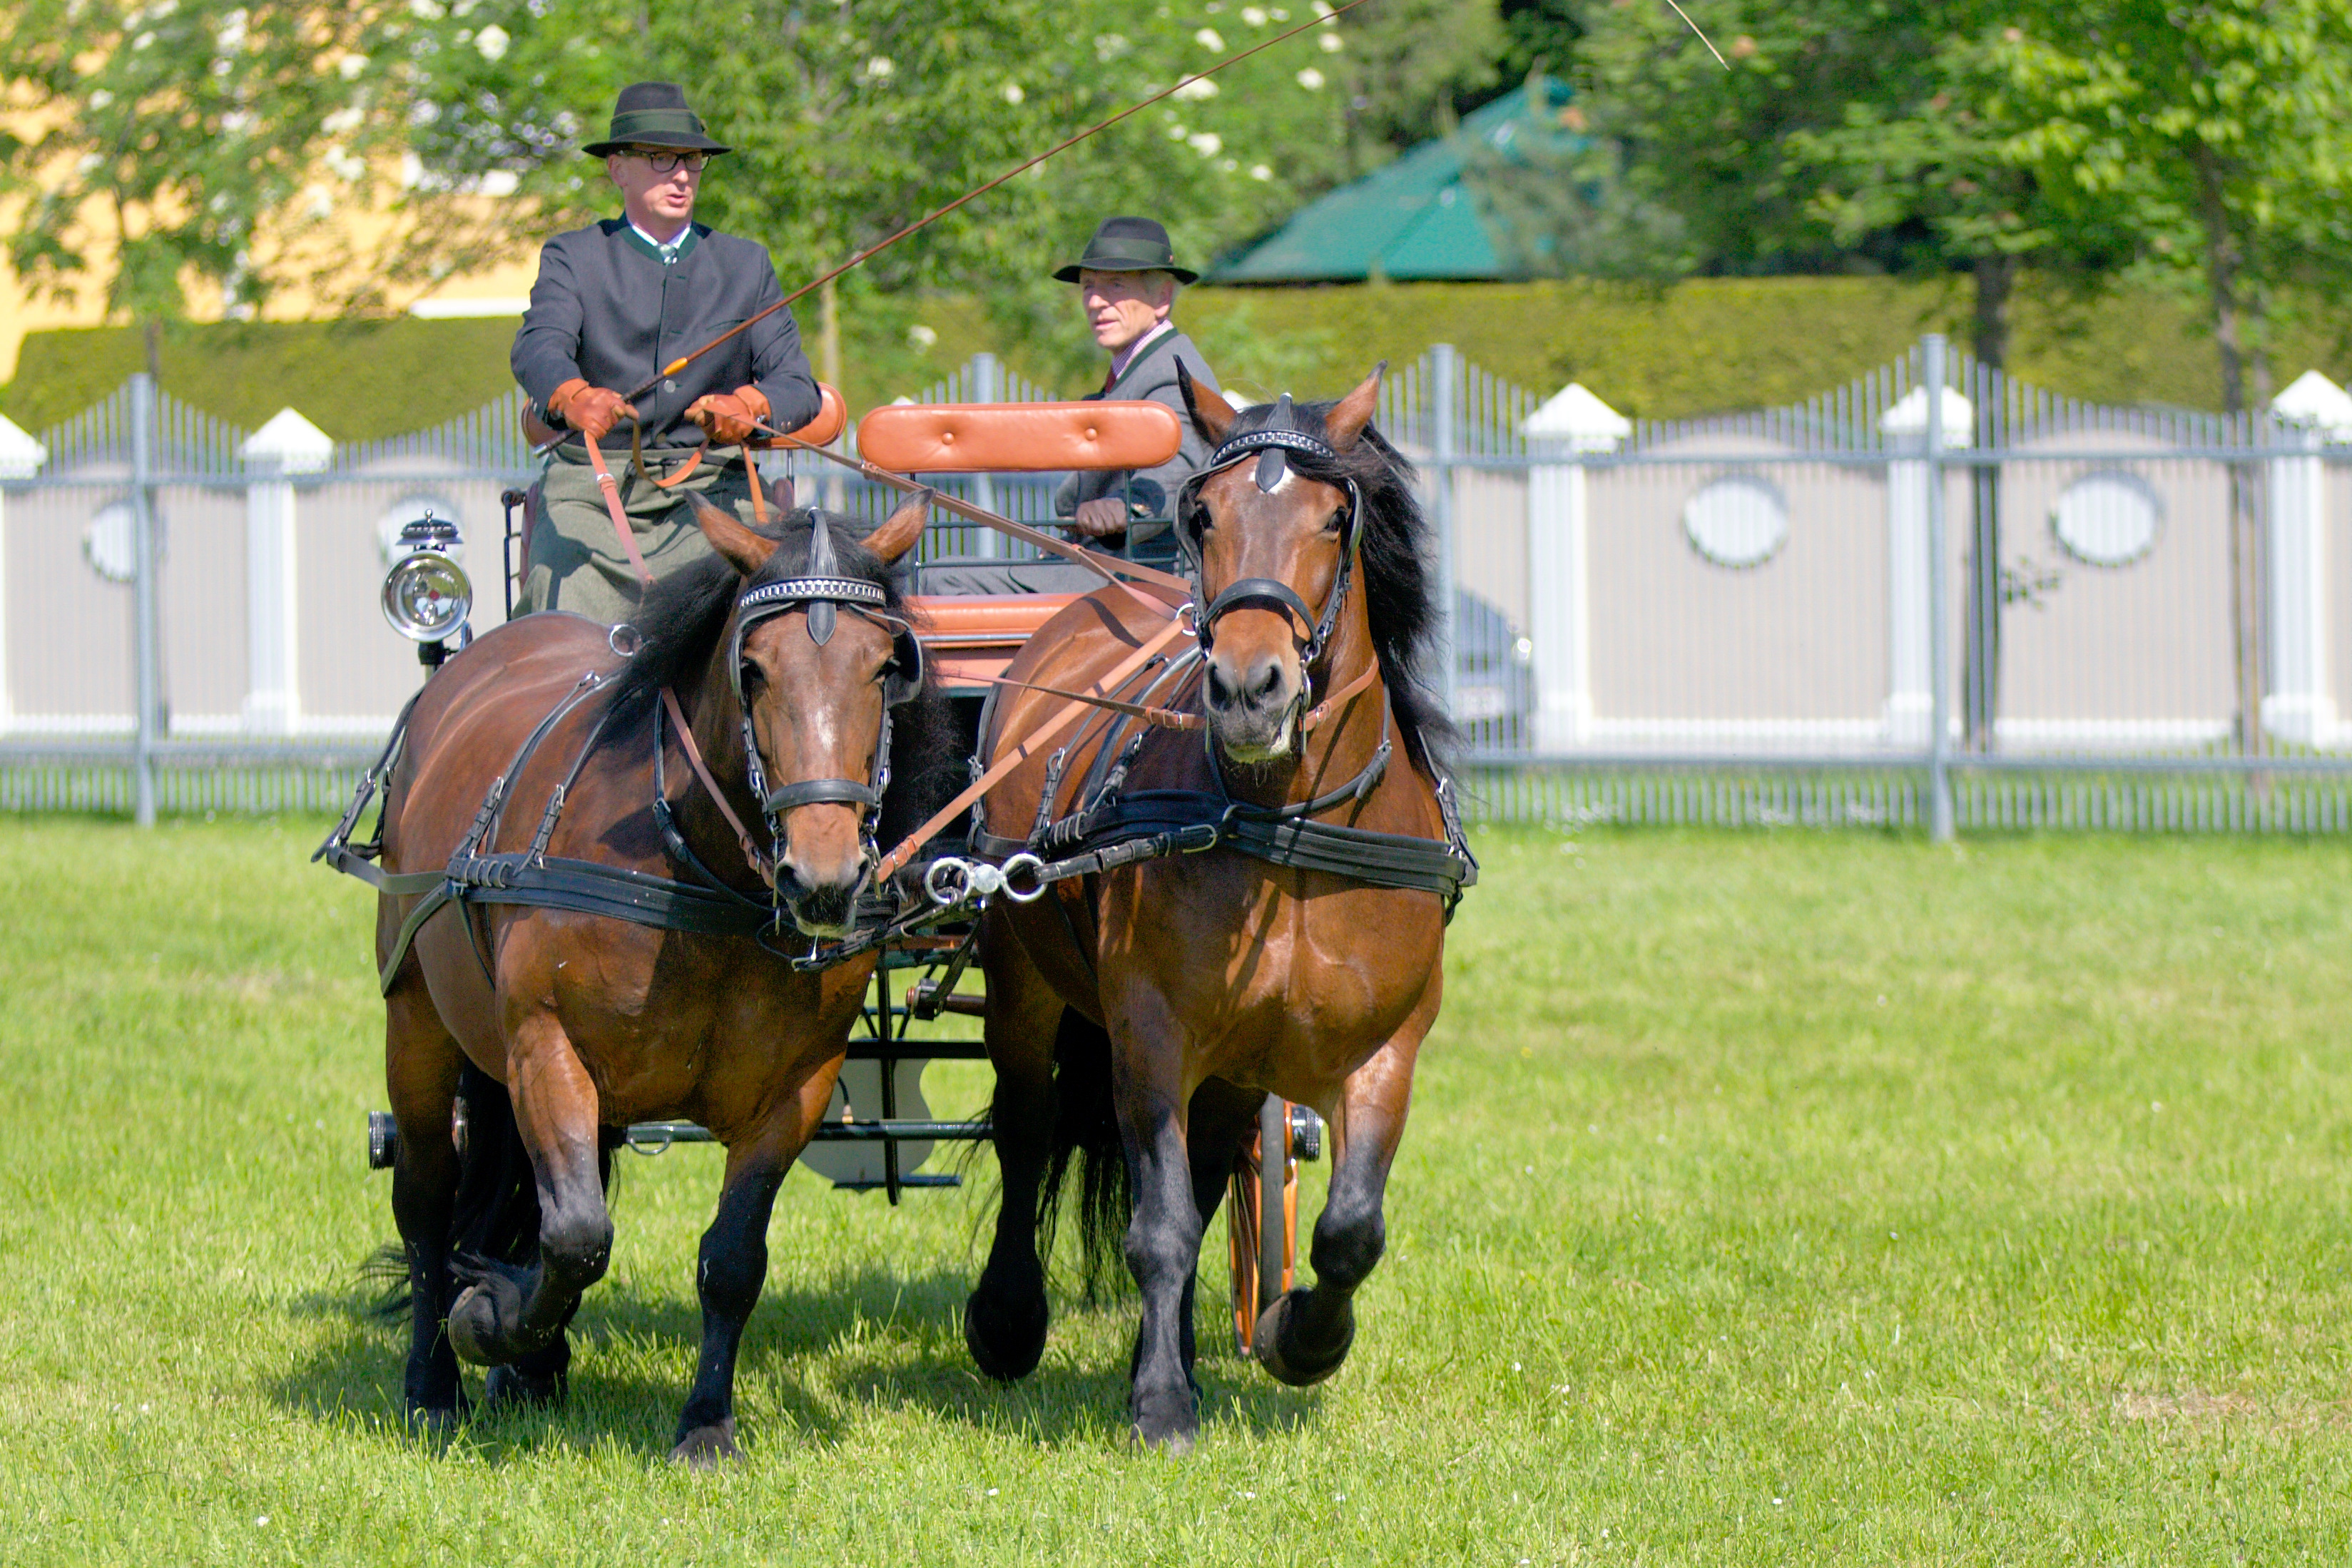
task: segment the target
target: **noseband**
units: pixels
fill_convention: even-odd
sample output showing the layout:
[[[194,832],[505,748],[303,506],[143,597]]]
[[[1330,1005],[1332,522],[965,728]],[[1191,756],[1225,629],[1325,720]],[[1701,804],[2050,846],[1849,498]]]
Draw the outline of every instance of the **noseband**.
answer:
[[[892,709],[915,698],[922,682],[921,647],[908,623],[887,612],[887,593],[879,584],[841,574],[825,522],[814,518],[808,566],[803,575],[748,589],[737,600],[726,665],[741,721],[748,784],[761,805],[773,846],[772,863],[781,865],[783,835],[782,815],[798,806],[826,802],[855,805],[862,811],[861,833],[868,859],[874,859],[877,809],[888,784]],[[822,647],[834,633],[841,606],[892,631],[895,655],[885,674],[884,702],[872,775],[866,783],[845,778],[816,778],[770,787],[741,680],[742,647],[749,631],[761,622],[803,609],[809,640]]]
[[[1204,507],[1199,494],[1208,479],[1256,455],[1255,481],[1261,493],[1271,493],[1286,480],[1290,452],[1336,464],[1339,453],[1328,442],[1297,427],[1290,397],[1284,394],[1269,426],[1232,437],[1216,447],[1205,468],[1188,480],[1180,495],[1178,541],[1186,556],[1197,599],[1206,598],[1198,517]],[[1328,646],[1350,584],[1360,546],[1362,506],[1359,485],[1351,479],[1344,480],[1349,504],[1341,524],[1341,561],[1332,589],[1318,616],[1289,584],[1261,576],[1237,580],[1211,598],[1194,620],[1202,651],[1212,648],[1216,622],[1232,610],[1249,604],[1271,605],[1284,612],[1305,635],[1297,648],[1307,679]]]

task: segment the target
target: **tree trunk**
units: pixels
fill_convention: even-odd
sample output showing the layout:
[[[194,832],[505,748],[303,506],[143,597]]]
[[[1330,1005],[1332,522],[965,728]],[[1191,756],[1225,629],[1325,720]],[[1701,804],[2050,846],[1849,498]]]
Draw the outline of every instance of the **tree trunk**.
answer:
[[[2228,537],[2237,743],[2242,755],[2257,755],[2263,750],[2261,709],[2263,686],[2263,580],[2261,475],[2256,464],[2231,464]],[[2210,147],[2200,142],[2193,150],[2224,405],[2232,440],[2249,444],[2253,430],[2247,416],[2244,335],[2241,294],[2245,253],[2227,201],[2221,163]]]
[[[1968,605],[1964,634],[1963,702],[1964,747],[1983,752],[1995,750],[2000,670],[2000,475],[1999,468],[1985,464],[1971,468],[1973,512],[1968,563]],[[1969,391],[1973,410],[1974,445],[1982,451],[2000,443],[2011,299],[2020,265],[2013,255],[1987,255],[1973,262],[1975,291],[1972,341],[1977,365]]]

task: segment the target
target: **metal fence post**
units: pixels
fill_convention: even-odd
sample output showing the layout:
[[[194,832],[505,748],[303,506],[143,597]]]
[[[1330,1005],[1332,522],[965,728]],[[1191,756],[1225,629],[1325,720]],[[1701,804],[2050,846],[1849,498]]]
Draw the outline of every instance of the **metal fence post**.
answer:
[[[1441,658],[1439,694],[1449,715],[1454,713],[1458,668],[1454,625],[1455,591],[1454,496],[1461,378],[1458,355],[1454,345],[1440,342],[1430,350],[1433,379],[1433,511],[1438,542],[1438,583],[1441,622],[1439,641]]]
[[[154,763],[160,689],[158,620],[159,600],[157,531],[154,524],[153,485],[158,393],[152,377],[142,371],[133,374],[130,383],[131,398],[134,594],[133,659],[135,717],[133,764],[136,822],[149,827],[156,821]]]
[[[1947,590],[1944,404],[1947,381],[1947,341],[1941,333],[1927,334],[1923,345],[1923,382],[1927,395],[1925,453],[1928,482],[1927,516],[1930,705],[1928,758],[1931,841],[1948,842],[1955,837],[1954,811],[1949,773],[1949,621]]]
[[[994,354],[984,351],[976,353],[970,363],[968,378],[971,400],[979,403],[1004,402],[1003,365]],[[1001,512],[994,477],[986,471],[973,475],[973,504],[990,512]],[[1002,554],[1005,539],[992,528],[974,528],[977,555],[994,559]]]

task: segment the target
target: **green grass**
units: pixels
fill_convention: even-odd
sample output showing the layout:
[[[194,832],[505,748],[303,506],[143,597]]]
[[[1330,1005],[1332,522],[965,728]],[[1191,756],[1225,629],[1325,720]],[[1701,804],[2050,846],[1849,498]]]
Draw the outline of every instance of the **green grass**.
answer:
[[[482,1563],[2339,1563],[2352,1555],[2352,1433],[2347,1400],[2352,1092],[2343,1041],[2352,845],[2094,837],[1974,842],[1958,851],[1865,834],[1486,834],[1486,874],[1451,933],[1448,1005],[1425,1060],[1354,1360],[1321,1391],[1282,1390],[1234,1359],[1205,1321],[1206,1440],[1183,1464],[1130,1453],[1118,1418],[1132,1301],[1066,1309],[1038,1375],[1003,1390],[970,1372],[958,1329],[986,1186],[885,1205],[789,1181],[740,1384],[750,1461],[720,1477],[677,1473],[662,1458],[693,1360],[692,1254],[716,1182],[709,1149],[626,1162],[614,1269],[583,1308],[570,1406],[480,1422],[442,1452],[400,1436],[398,1339],[368,1317],[354,1266],[390,1234],[386,1181],[362,1170],[362,1112],[381,1102],[364,890],[303,864],[316,824],[115,825],[19,818],[0,824],[0,1558],[10,1562]],[[977,1070],[940,1066],[929,1083],[943,1111],[972,1108]],[[1203,1295],[1223,1290],[1221,1226]]]

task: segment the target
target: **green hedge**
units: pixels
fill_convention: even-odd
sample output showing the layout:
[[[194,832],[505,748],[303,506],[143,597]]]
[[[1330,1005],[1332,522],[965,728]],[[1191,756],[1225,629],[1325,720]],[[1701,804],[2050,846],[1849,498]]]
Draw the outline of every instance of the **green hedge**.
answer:
[[[1255,390],[1328,395],[1353,383],[1378,359],[1407,363],[1435,342],[1454,342],[1470,361],[1539,394],[1578,379],[1628,416],[1666,417],[1791,402],[1837,386],[1902,354],[1924,331],[1941,330],[1964,342],[1969,297],[1961,284],[1842,279],[1697,279],[1662,289],[1590,282],[1362,285],[1297,289],[1197,289],[1185,294],[1178,313],[1223,377]],[[341,441],[429,427],[505,391],[511,319],[215,324],[174,329],[162,344],[162,383],[178,398],[250,429],[289,404]],[[2079,303],[2028,286],[2018,308],[2011,363],[2018,374],[2053,390],[2098,401],[2218,407],[2216,351],[2189,300],[2141,290]],[[1045,384],[1083,389],[1083,339],[1073,310],[1068,343],[1023,344],[969,299],[901,297],[855,301],[845,323],[845,391],[858,409],[920,388],[986,346]],[[37,432],[110,394],[143,360],[136,333],[125,327],[36,332],[26,338],[16,379],[0,393],[0,412]],[[2275,361],[2280,383],[2313,366],[2341,376],[2352,355],[2352,311],[2289,334]]]

